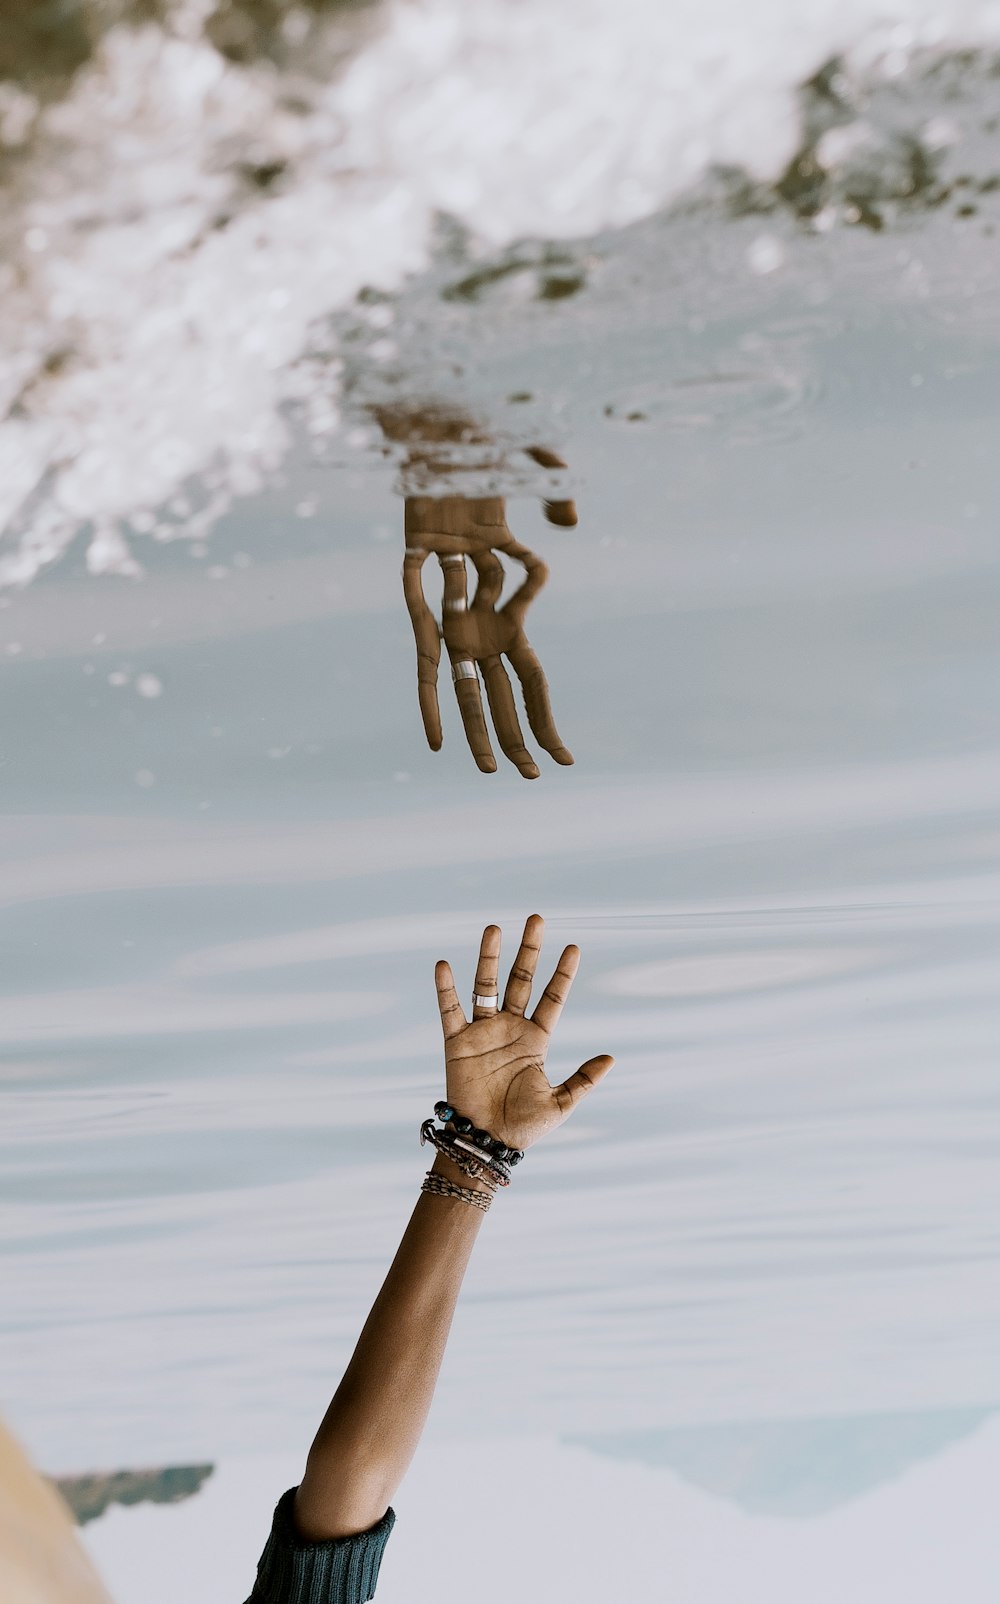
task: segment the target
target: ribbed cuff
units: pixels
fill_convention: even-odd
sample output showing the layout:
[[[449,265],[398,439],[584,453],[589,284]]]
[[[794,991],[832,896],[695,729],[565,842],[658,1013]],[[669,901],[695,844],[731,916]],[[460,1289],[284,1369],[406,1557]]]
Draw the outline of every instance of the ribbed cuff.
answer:
[[[293,1522],[292,1507],[297,1487],[284,1492],[275,1509],[271,1532],[258,1565],[257,1580],[247,1604],[366,1604],[374,1595],[383,1552],[396,1518],[390,1506],[380,1521],[362,1533],[329,1540],[310,1542],[300,1536]]]

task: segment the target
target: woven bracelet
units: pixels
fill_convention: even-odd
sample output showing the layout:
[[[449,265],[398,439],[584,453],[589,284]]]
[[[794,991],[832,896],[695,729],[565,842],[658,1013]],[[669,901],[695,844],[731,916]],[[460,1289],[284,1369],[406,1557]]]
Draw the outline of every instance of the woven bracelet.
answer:
[[[488,1211],[492,1203],[492,1194],[461,1187],[442,1176],[428,1170],[420,1190],[444,1196],[454,1197],[474,1205],[484,1212]]]

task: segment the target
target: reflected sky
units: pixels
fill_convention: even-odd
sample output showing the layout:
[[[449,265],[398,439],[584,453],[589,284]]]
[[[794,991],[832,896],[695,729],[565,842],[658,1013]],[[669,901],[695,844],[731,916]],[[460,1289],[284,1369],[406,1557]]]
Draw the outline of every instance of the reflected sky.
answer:
[[[805,1423],[799,1428],[759,1427],[756,1438],[783,1444],[781,1458],[749,1452],[754,1431],[732,1431],[725,1454],[717,1452],[725,1432],[703,1431],[704,1446],[677,1450],[678,1467],[613,1458],[536,1435],[498,1437],[492,1463],[473,1479],[454,1477],[455,1454],[475,1452],[472,1440],[439,1436],[432,1424],[398,1497],[402,1508],[379,1577],[379,1595],[430,1604],[442,1583],[427,1572],[427,1533],[447,1525],[453,1562],[465,1570],[478,1562],[483,1574],[476,1587],[491,1604],[509,1596],[511,1563],[531,1577],[531,1598],[601,1604],[609,1597],[690,1599],[716,1604],[752,1588],[747,1596],[787,1602],[807,1596],[821,1604],[837,1604],[846,1596],[873,1604],[898,1592],[916,1604],[932,1604],[952,1587],[967,1599],[988,1600],[997,1568],[998,1542],[992,1512],[1000,1439],[996,1416],[949,1440],[960,1420],[933,1416]],[[267,1489],[294,1481],[300,1466],[292,1456],[222,1463],[199,1496],[173,1509],[117,1510],[86,1528],[86,1539],[120,1598],[168,1604],[179,1584],[193,1604],[229,1597],[249,1573],[237,1557],[268,1519]],[[795,1470],[806,1473],[810,1492],[834,1490],[845,1459],[869,1474],[852,1479],[862,1494],[804,1515],[741,1507],[732,1492]],[[707,1490],[690,1475],[692,1452],[701,1471],[714,1459],[733,1462],[723,1489]],[[490,1529],[505,1565],[482,1566],[482,1551]],[[906,1443],[908,1464],[893,1462],[892,1448]],[[556,1533],[552,1509],[573,1511]],[[809,1442],[824,1461],[805,1459]],[[876,1464],[882,1478],[876,1487],[869,1477]],[[878,1431],[888,1438],[889,1452],[876,1441]]]
[[[393,370],[366,353],[385,323],[356,308],[347,429],[324,461],[302,448],[283,482],[235,510],[209,542],[148,543],[142,579],[87,574],[82,545],[23,592],[0,598],[0,672],[7,715],[0,884],[2,1127],[5,1385],[11,1419],[51,1471],[303,1452],[384,1274],[425,1166],[416,1131],[442,1087],[432,963],[447,955],[468,988],[481,925],[545,913],[551,947],[577,939],[584,958],[551,1069],[607,1049],[618,1062],[602,1091],[522,1169],[485,1230],[464,1288],[415,1484],[472,1396],[479,1425],[501,1439],[540,1438],[561,1499],[575,1486],[564,1451],[619,1473],[680,1536],[690,1600],[713,1600],[712,1530],[744,1558],[770,1553],[780,1601],[831,1546],[808,1522],[898,1488],[884,1531],[924,1506],[899,1478],[989,1439],[1000,1388],[998,957],[1000,938],[995,294],[978,255],[929,221],[909,236],[799,240],[781,271],[754,277],[744,265],[760,223],[674,222],[668,268],[659,220],[580,249],[580,290],[556,300],[518,296],[515,270],[457,297],[446,260],[400,299]],[[513,544],[487,543],[512,594],[527,550],[545,565],[529,628],[574,765],[548,761],[530,787],[512,762],[478,773],[445,673],[440,751],[429,750],[400,569],[413,532],[414,450],[378,421],[407,393],[476,418],[490,449],[447,468],[430,514],[458,519],[490,497]],[[845,1516],[838,1540],[859,1564],[871,1535]]]

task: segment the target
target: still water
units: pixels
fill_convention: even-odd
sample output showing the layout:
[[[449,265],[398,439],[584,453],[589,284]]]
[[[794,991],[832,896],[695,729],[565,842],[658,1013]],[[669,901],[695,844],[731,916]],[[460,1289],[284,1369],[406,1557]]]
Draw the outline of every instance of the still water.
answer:
[[[584,960],[549,1063],[553,1081],[605,1050],[616,1068],[569,1124],[531,1153],[484,1227],[461,1298],[426,1438],[398,1496],[379,1600],[453,1597],[426,1556],[447,1529],[459,1563],[493,1555],[477,1596],[538,1598],[792,1601],[993,1599],[999,1554],[991,1494],[1000,1468],[1000,987],[1000,670],[997,448],[1000,306],[987,212],[961,226],[950,209],[883,233],[856,228],[805,237],[780,219],[663,216],[559,252],[512,252],[472,279],[447,254],[398,298],[364,297],[339,322],[348,417],[326,454],[299,445],[278,483],[235,506],[207,541],[147,542],[140,575],[88,573],[82,545],[0,604],[3,697],[2,974],[5,1408],[49,1472],[213,1460],[216,1476],[177,1510],[112,1511],[87,1536],[121,1602],[244,1597],[275,1498],[292,1480],[385,1273],[429,1162],[417,1130],[444,1088],[432,964],[447,955],[468,991],[482,925],[501,923],[509,956],[526,913],[546,915],[549,955],[577,940]],[[553,762],[523,723],[539,778],[523,779],[491,734],[497,772],[479,773],[461,727],[445,656],[440,674],[442,750],[427,748],[402,584],[405,494],[500,495],[513,536],[549,569],[523,620],[573,766]],[[475,419],[479,443],[443,466],[383,425],[389,403]],[[540,503],[574,498],[577,526],[548,522]],[[455,1475],[486,1432],[492,1445],[474,1477]],[[157,1563],[140,1588],[128,1566],[139,1549]],[[423,570],[430,605],[441,606],[433,557]]]

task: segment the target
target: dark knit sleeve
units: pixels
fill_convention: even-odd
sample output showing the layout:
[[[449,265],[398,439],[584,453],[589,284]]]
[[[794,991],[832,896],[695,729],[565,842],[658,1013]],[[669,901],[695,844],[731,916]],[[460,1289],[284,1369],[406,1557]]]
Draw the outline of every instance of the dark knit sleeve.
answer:
[[[292,1506],[297,1488],[291,1488],[281,1497],[275,1509],[271,1532],[259,1561],[255,1586],[247,1604],[363,1604],[374,1597],[383,1552],[396,1518],[391,1506],[379,1522],[361,1533],[325,1541],[308,1541],[300,1536],[294,1524]]]

